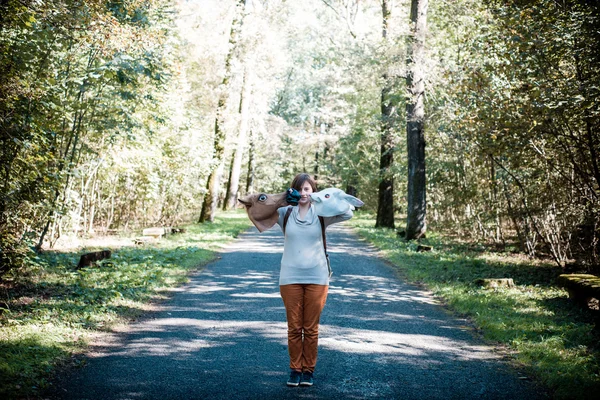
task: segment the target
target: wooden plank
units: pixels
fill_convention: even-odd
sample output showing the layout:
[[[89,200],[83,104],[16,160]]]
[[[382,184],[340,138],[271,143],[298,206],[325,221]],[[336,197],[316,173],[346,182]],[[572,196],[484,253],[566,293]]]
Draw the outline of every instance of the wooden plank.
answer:
[[[155,227],[151,228],[147,228],[143,230],[143,236],[150,236],[154,237],[159,238],[166,234],[165,228],[161,227]]]
[[[133,240],[136,245],[140,245],[148,243],[155,243],[159,240],[156,237],[152,236],[144,236],[142,237],[137,237],[134,239]]]
[[[591,298],[600,299],[600,277],[588,274],[561,274],[557,281],[559,285],[567,289],[570,298],[579,303],[581,303],[587,306]]]

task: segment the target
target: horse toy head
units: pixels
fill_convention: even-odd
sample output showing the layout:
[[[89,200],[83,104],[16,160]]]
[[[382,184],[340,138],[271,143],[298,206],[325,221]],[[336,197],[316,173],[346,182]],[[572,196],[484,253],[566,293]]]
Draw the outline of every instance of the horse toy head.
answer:
[[[285,192],[278,194],[270,194],[260,193],[252,194],[237,200],[245,206],[248,217],[260,232],[267,230],[274,226],[277,222],[279,215],[277,209],[288,205],[286,200],[287,192]]]
[[[339,189],[335,188],[329,188],[310,194],[310,200],[312,205],[315,209],[316,214],[323,217],[331,217],[345,213],[356,208],[365,205],[362,201],[355,197],[350,195]]]

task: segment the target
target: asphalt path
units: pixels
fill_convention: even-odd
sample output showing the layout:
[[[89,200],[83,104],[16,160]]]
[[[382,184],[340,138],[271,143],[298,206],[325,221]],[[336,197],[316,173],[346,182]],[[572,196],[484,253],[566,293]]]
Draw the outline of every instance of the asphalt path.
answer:
[[[442,399],[540,399],[546,397],[536,385],[510,366],[504,358],[475,334],[464,321],[450,315],[427,292],[404,283],[389,265],[379,258],[376,250],[359,239],[350,228],[340,224],[328,228],[328,245],[334,271],[326,307],[321,317],[319,355],[313,387],[287,388],[288,364],[285,313],[278,286],[278,272],[284,238],[278,228],[260,234],[253,228],[225,247],[220,258],[192,276],[189,283],[175,290],[172,298],[144,318],[91,347],[85,366],[67,373],[58,380],[49,398],[72,399]]]

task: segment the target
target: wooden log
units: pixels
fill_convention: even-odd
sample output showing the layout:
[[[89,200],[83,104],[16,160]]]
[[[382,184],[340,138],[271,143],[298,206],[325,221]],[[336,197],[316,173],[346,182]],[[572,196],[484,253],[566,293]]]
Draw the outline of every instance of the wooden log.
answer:
[[[143,236],[149,236],[159,238],[160,238],[167,233],[166,232],[165,228],[161,227],[155,227],[151,228],[147,228],[143,230]]]
[[[557,283],[568,291],[570,298],[578,303],[587,306],[591,299],[595,299],[600,300],[600,277],[588,274],[563,274],[558,277]]]
[[[104,259],[111,258],[111,250],[105,250],[83,254],[80,258],[79,262],[76,269],[80,269],[85,267],[90,266],[97,261],[103,260]]]
[[[141,245],[147,243],[153,243],[157,242],[158,238],[153,236],[144,236],[140,237],[133,238],[134,244],[139,245]]]
[[[487,279],[478,279],[474,282],[479,286],[486,287],[486,288],[513,287],[515,286],[512,278],[489,278]]]

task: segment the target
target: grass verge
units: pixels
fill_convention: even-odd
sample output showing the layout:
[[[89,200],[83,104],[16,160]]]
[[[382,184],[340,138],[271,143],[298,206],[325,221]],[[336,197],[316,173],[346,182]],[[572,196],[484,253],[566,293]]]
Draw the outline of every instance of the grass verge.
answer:
[[[428,233],[428,238],[419,242],[434,247],[432,252],[416,252],[417,243],[401,240],[392,229],[374,229],[374,217],[360,212],[350,221],[360,235],[382,251],[384,255],[410,283],[423,284],[446,303],[455,312],[470,319],[487,339],[503,344],[514,361],[525,367],[530,374],[545,385],[556,399],[582,399],[595,398],[600,392],[600,334],[596,327],[600,320],[597,312],[581,308],[569,300],[567,292],[554,284],[561,271],[559,267],[529,260],[514,254],[490,253],[484,247],[454,243],[437,235]],[[486,289],[473,283],[477,278],[513,278],[516,288]]]
[[[149,302],[166,297],[165,289],[187,282],[189,273],[215,258],[217,248],[251,226],[244,211],[219,214],[212,224],[186,226],[186,233],[165,237],[159,243],[113,249],[113,257],[94,266],[77,270],[75,267],[82,252],[47,252],[32,260],[32,265],[27,274],[0,284],[0,398],[37,397],[46,387],[55,368],[71,359],[71,355],[84,350],[91,333],[109,329],[116,324],[125,322],[141,315]]]

